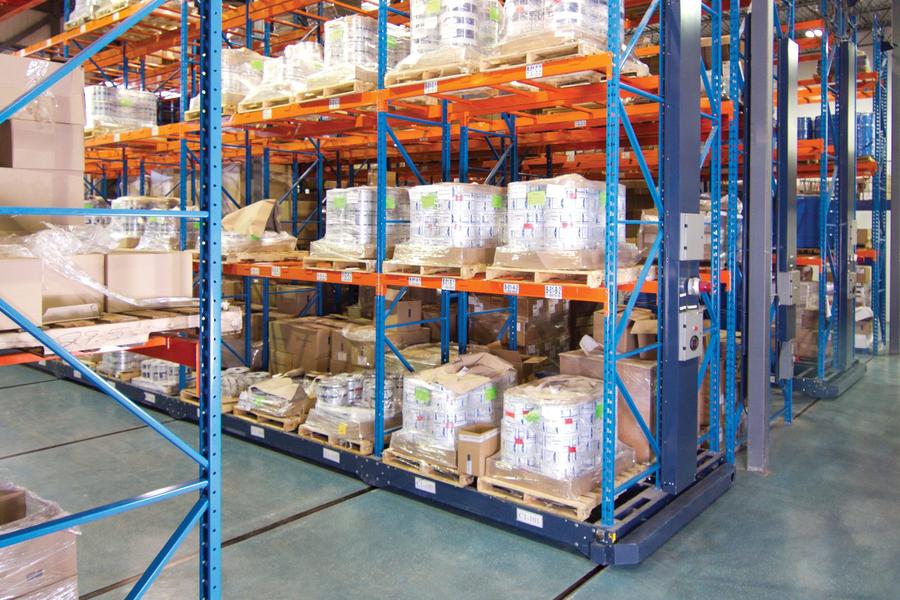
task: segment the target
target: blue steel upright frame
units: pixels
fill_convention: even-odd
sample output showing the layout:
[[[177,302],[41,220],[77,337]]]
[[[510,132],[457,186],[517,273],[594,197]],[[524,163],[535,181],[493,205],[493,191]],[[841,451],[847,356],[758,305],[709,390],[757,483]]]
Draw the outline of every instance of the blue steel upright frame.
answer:
[[[872,353],[877,355],[887,344],[886,270],[887,258],[887,142],[888,132],[887,123],[889,107],[888,102],[888,65],[891,55],[890,44],[885,41],[884,27],[876,19],[873,28],[873,64],[877,77],[873,103],[876,173],[873,179],[872,194],[872,246],[876,253],[872,271],[871,293],[874,318]]]
[[[147,413],[133,401],[84,364],[4,300],[0,299],[0,311],[60,358],[89,382],[147,425],[198,465],[198,476],[194,479],[70,515],[0,536],[0,548],[184,495],[197,493],[196,501],[129,593],[128,598],[139,598],[146,592],[195,525],[200,524],[199,596],[214,599],[221,597],[221,386],[220,378],[221,300],[221,134],[220,75],[221,0],[199,1],[201,85],[200,148],[200,205],[197,211],[166,211],[50,208],[23,205],[0,208],[1,215],[24,214],[66,216],[161,216],[200,220],[200,366],[199,446],[196,450]],[[106,32],[55,71],[0,111],[1,124],[63,78],[92,58],[96,53],[162,5],[166,0],[153,0]]]

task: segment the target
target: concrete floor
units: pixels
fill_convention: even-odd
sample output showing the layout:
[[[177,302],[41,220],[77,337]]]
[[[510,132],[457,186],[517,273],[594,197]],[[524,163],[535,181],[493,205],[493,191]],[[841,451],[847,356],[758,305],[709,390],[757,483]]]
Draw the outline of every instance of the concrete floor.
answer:
[[[899,359],[878,358],[870,362],[867,376],[838,401],[798,401],[798,411],[805,411],[789,429],[779,424],[772,433],[771,472],[764,477],[739,470],[734,488],[640,567],[605,569],[588,578],[567,597],[590,598],[621,591],[642,598],[896,598],[900,583],[896,562],[900,551],[900,449],[900,387],[895,383]],[[556,598],[595,568],[580,556],[385,491],[369,489],[359,481],[226,436],[224,443],[223,561],[225,598]],[[23,367],[0,368],[0,457],[0,480],[13,480],[74,511],[195,477],[191,462],[97,392]],[[80,592],[86,598],[122,599],[130,587],[122,582],[141,573],[187,510],[191,499],[183,498],[84,526],[79,543]],[[148,596],[163,599],[196,597],[196,534],[192,535]],[[173,421],[168,425],[187,440],[195,440],[195,426]]]

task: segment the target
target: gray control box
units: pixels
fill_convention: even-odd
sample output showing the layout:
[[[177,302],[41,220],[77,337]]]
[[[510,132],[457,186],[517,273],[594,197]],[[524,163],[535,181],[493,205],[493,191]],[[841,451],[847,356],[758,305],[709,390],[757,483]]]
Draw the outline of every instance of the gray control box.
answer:
[[[679,360],[685,361],[701,357],[703,352],[703,312],[700,308],[694,307],[682,308],[679,314]]]
[[[682,213],[680,216],[681,227],[680,234],[680,251],[679,260],[686,261],[703,260],[704,256],[704,216],[698,213]]]

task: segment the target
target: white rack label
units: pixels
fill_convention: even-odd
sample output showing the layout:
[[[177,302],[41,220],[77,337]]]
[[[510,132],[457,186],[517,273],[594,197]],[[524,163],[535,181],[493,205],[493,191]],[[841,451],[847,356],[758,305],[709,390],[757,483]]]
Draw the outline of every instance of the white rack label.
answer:
[[[274,267],[271,267],[271,275],[275,277],[277,277],[281,275],[281,268],[276,266],[272,266]]]
[[[353,274],[350,272],[342,272],[341,276],[341,280],[342,282],[351,283],[353,282]]]
[[[587,121],[583,119],[581,119],[575,121],[574,126],[577,128],[581,128],[586,127],[587,123]]]
[[[442,278],[441,287],[443,290],[447,290],[452,291],[456,290],[456,280],[452,278]]]
[[[86,32],[87,29],[86,24],[82,24],[79,29],[79,32],[82,33]]]
[[[260,269],[257,267],[251,267],[250,272],[251,276],[259,276],[260,274]]]
[[[113,137],[114,141],[115,142],[119,142],[121,138],[121,136],[119,133],[115,133]]]
[[[340,464],[340,453],[335,450],[327,448],[323,448],[323,459]]]
[[[45,360],[38,361],[38,363],[41,366],[46,366],[46,364],[47,364]]]
[[[156,399],[155,394],[149,392],[145,392],[144,395],[144,400],[149,403],[154,404],[156,403]]]
[[[438,85],[437,81],[432,80],[424,82],[424,93],[427,94],[437,93],[438,89]]]
[[[249,431],[251,436],[263,439],[265,438],[265,431],[263,427],[257,426],[252,426],[251,424]]]
[[[543,76],[543,63],[534,63],[526,65],[526,79],[531,79],[538,78]]]
[[[113,21],[115,21],[119,20],[120,13],[118,12],[114,12],[112,17]]]
[[[327,273],[321,272],[317,273],[316,274],[316,281],[323,282],[327,281]]]
[[[77,379],[82,379],[82,375],[79,371],[75,370],[74,372],[73,370],[73,377]]]
[[[268,120],[272,118],[272,108],[268,108],[263,110],[263,112],[262,116],[264,120]]]
[[[330,98],[329,101],[329,110],[336,110],[340,108],[340,99],[335,97],[336,98]]]
[[[154,126],[151,130],[151,135],[154,136],[158,136],[159,134],[159,128],[158,126]]]
[[[545,285],[544,297],[548,299],[562,299],[562,287],[558,285]]]
[[[415,287],[419,287],[422,285],[422,281],[421,277],[417,276],[412,276],[408,277],[408,285],[411,286]]]
[[[505,294],[518,295],[519,291],[519,285],[514,283],[503,283],[503,293]]]
[[[529,511],[517,507],[516,512],[516,520],[523,523],[539,528],[543,528],[543,515]]]
[[[415,488],[424,492],[431,494],[436,494],[436,484],[434,481],[424,478],[416,477],[414,482]]]
[[[196,417],[199,421],[200,415],[200,410],[198,407],[197,409],[195,409]]]

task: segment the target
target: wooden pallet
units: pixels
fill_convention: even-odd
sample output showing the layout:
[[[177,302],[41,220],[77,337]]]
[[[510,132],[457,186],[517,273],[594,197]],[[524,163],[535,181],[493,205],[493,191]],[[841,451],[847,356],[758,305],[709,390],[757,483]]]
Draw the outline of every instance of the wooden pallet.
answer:
[[[340,258],[306,256],[303,260],[303,268],[312,269],[343,270],[354,270],[366,272],[375,272],[376,262],[374,259],[362,259],[356,260]]]
[[[304,424],[299,427],[298,434],[299,436],[323,445],[362,456],[367,456],[372,454],[374,449],[374,444],[372,440],[351,438],[337,435],[330,431],[313,426],[309,424]]]
[[[189,110],[184,113],[184,117],[185,121],[194,121],[199,119],[200,113],[200,109],[194,110]],[[224,105],[223,103],[221,113],[223,117],[232,115],[237,112],[237,105]]]
[[[581,270],[577,271],[557,270],[534,270],[492,266],[486,269],[486,279],[490,280],[497,279],[508,279],[518,281],[541,283],[557,282],[580,283],[592,288],[601,287],[604,283],[604,270]]]
[[[106,4],[94,12],[93,19],[98,19],[123,9],[134,3],[136,0],[120,0]]]
[[[182,389],[179,395],[181,401],[199,407],[199,398],[193,389]],[[226,414],[231,413],[234,407],[237,402],[237,398],[227,397],[222,397],[221,405],[222,404],[221,410],[222,414]]]
[[[136,369],[120,372],[110,373],[98,368],[97,372],[107,378],[125,382],[129,382],[136,377],[140,377],[141,373],[140,369]]]
[[[246,411],[234,405],[232,412],[234,416],[243,420],[281,431],[286,432],[295,432],[303,421],[305,417],[301,416],[278,417],[256,412]]]
[[[416,265],[393,261],[385,261],[382,265],[383,272],[388,273],[407,273],[417,275],[429,276],[442,275],[467,279],[474,278],[477,274],[486,272],[487,266],[483,264],[461,265]]]
[[[241,263],[264,262],[277,262],[300,261],[309,256],[307,251],[288,250],[290,251],[281,251],[243,252],[225,253],[222,257],[223,263]]]
[[[548,61],[556,59],[595,54],[601,51],[595,43],[579,40],[544,47],[532,48],[527,45],[516,49],[513,44],[508,45],[508,50],[492,57],[487,58],[481,61],[480,66],[482,71],[486,71]]]
[[[259,110],[281,106],[291,103],[292,98],[288,96],[281,96],[279,97],[275,97],[264,100],[248,101],[242,101],[237,106],[237,112],[242,113],[251,112]]]
[[[296,97],[298,101],[302,101],[320,98],[325,98],[338,97],[350,94],[365,92],[373,90],[376,86],[375,82],[355,79],[320,87],[308,89],[300,93]]]
[[[432,463],[420,458],[392,448],[388,448],[383,452],[382,461],[386,464],[419,475],[458,487],[466,487],[472,484],[476,478],[472,476],[459,473],[458,469]]]
[[[392,86],[421,81],[437,79],[467,74],[474,72],[470,64],[464,64],[454,63],[443,65],[405,69],[398,71],[394,71],[385,75],[385,86]]]
[[[546,492],[518,481],[513,481],[485,476],[477,478],[477,488],[480,492],[537,510],[554,514],[569,519],[583,521],[589,518],[594,509],[602,502],[600,488],[574,498],[570,498]],[[637,475],[647,467],[644,465],[637,464],[616,476],[617,485]]]

